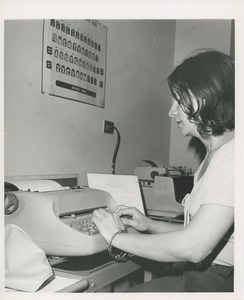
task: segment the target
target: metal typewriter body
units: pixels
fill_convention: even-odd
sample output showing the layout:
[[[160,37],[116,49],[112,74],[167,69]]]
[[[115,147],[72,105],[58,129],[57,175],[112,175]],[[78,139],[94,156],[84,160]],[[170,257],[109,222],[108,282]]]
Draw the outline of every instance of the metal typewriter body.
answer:
[[[91,221],[92,214],[95,209],[108,206],[110,202],[114,201],[111,195],[106,192],[94,189],[86,188],[88,189],[65,190],[45,192],[14,191],[5,193],[5,224],[15,224],[28,233],[31,238],[38,246],[44,250],[47,255],[68,256],[82,256],[89,255],[103,251],[108,247],[103,237],[98,232],[96,227]]]

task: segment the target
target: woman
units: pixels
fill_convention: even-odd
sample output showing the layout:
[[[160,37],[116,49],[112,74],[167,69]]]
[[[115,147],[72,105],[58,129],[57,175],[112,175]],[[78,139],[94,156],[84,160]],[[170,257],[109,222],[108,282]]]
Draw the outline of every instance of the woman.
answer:
[[[169,113],[170,117],[174,118],[183,136],[190,136],[198,138],[206,148],[206,156],[194,176],[194,185],[191,193],[183,199],[185,219],[184,226],[179,224],[156,221],[146,217],[134,208],[119,206],[113,214],[101,209],[94,211],[93,221],[110,247],[116,247],[127,253],[163,262],[189,262],[189,266],[180,278],[161,278],[156,280],[161,282],[155,286],[153,281],[140,287],[140,291],[169,291],[204,292],[233,292],[234,264],[233,254],[234,200],[234,64],[228,56],[213,50],[208,50],[196,54],[188,58],[179,65],[168,78],[168,84],[174,99]],[[134,227],[139,233],[127,233],[125,229],[127,225]],[[126,255],[121,253],[117,259]]]

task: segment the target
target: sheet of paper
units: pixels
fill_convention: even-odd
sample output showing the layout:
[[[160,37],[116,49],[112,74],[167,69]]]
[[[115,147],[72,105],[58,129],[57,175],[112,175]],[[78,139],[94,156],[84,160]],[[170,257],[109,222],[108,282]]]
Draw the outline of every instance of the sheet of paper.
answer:
[[[39,292],[37,293],[50,292],[54,292],[58,291],[75,283],[76,283],[82,279],[76,278],[71,278],[59,276],[56,275],[54,280],[40,290],[36,292]]]
[[[117,205],[123,205],[133,207],[135,207],[143,213],[145,214],[140,188],[137,176],[131,175],[120,175],[108,174],[88,173],[87,175],[88,183],[88,187],[103,190],[109,193],[114,199]]]
[[[74,278],[61,276],[55,275],[55,278],[49,283],[41,289],[37,291],[37,293],[56,292],[68,287],[82,280],[82,278]],[[9,293],[10,292],[20,293],[24,291],[19,291],[7,288],[5,288],[5,292]],[[86,284],[86,282],[83,283]]]
[[[33,192],[35,191],[42,192],[47,191],[62,190],[66,190],[70,188],[68,187],[62,187],[60,184],[53,180],[12,180],[8,182],[16,186],[19,190],[24,191],[25,191],[29,190]]]

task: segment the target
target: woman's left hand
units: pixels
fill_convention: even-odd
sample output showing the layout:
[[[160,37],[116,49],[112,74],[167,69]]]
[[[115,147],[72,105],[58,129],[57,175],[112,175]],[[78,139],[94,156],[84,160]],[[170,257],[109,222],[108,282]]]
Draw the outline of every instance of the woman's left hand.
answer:
[[[125,228],[119,217],[116,213],[110,213],[104,209],[98,209],[93,212],[92,222],[96,225],[100,233],[107,242],[108,243],[109,243],[113,235],[120,230],[124,230]]]

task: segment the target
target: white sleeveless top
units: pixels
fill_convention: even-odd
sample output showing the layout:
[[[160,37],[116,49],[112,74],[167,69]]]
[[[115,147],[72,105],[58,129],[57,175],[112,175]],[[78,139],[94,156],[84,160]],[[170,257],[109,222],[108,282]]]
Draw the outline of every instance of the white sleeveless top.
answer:
[[[184,227],[188,224],[194,216],[202,204],[212,203],[213,204],[222,205],[234,208],[234,148],[235,140],[234,138],[217,150],[203,176],[198,180],[199,174],[203,165],[203,161],[194,176],[194,185],[191,193],[186,195],[183,201],[185,218],[184,221]],[[234,266],[234,235],[233,233],[230,239],[214,261],[215,264],[229,265]]]

